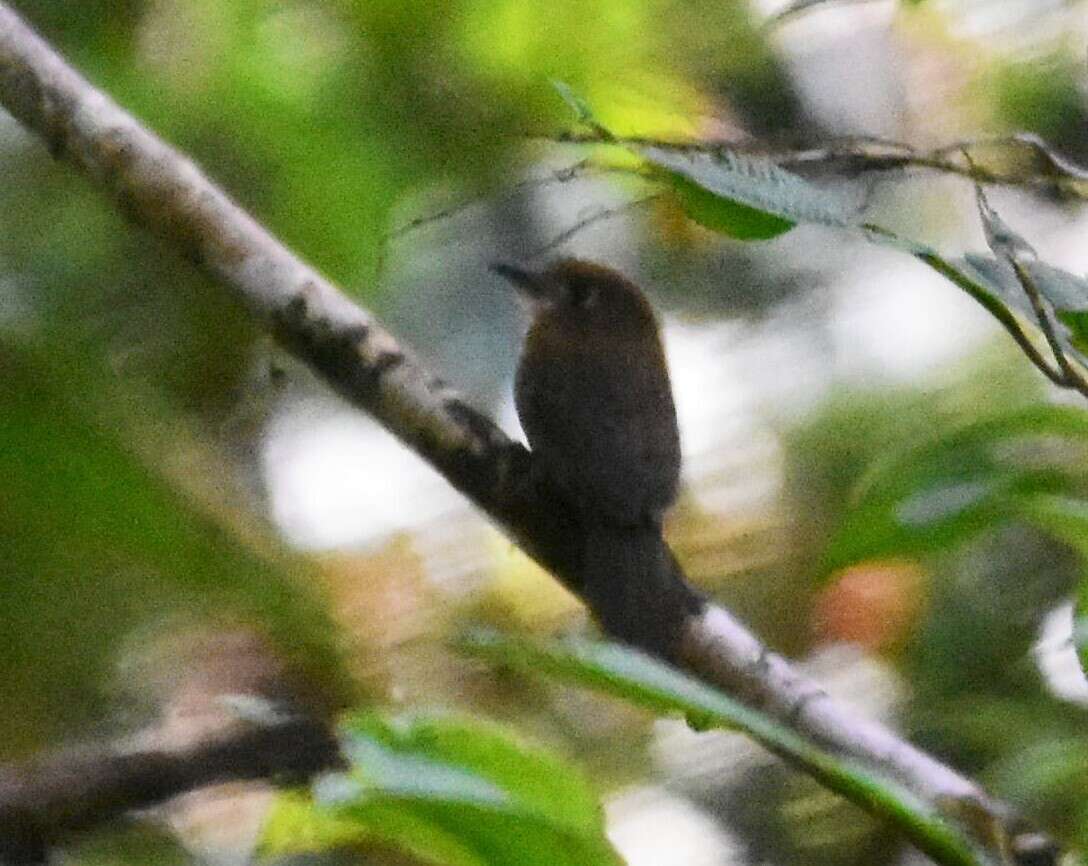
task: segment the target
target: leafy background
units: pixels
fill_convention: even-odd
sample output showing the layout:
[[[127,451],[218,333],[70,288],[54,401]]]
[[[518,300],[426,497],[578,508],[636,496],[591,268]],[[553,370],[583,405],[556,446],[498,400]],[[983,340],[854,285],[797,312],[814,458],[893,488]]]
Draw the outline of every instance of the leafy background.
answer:
[[[283,239],[376,312],[477,403],[516,430],[508,395],[520,317],[509,295],[486,272],[492,258],[593,257],[620,267],[646,285],[663,312],[685,439],[686,487],[668,530],[691,575],[767,639],[1076,846],[1086,845],[1084,684],[1073,660],[1069,602],[1083,585],[1085,426],[1081,402],[1053,394],[982,309],[911,256],[821,224],[751,243],[721,237],[721,214],[698,186],[702,174],[668,154],[551,142],[560,131],[583,130],[551,83],[563,81],[616,136],[706,136],[788,148],[863,132],[926,146],[1017,131],[1038,132],[1071,160],[1087,157],[1083,2],[867,3],[815,10],[768,29],[764,3],[654,0],[537,3],[526,0],[263,2],[87,2],[16,2],[16,8],[94,82],[185,151]],[[259,335],[239,309],[163,244],[131,228],[95,192],[7,119],[0,128],[0,540],[4,555],[0,618],[0,752],[6,760],[63,742],[134,731],[191,685],[176,664],[227,634],[258,634],[322,706],[373,709],[352,731],[396,752],[413,730],[388,720],[406,711],[485,717],[508,727],[478,735],[554,750],[580,796],[603,799],[610,836],[628,863],[891,863],[903,853],[899,839],[734,734],[698,734],[616,701],[463,658],[447,639],[482,621],[524,634],[589,629],[580,608],[386,435],[345,409]],[[951,259],[988,249],[969,183],[916,171],[853,179],[813,176],[819,206],[868,204],[865,217]],[[250,850],[264,806],[239,822],[237,799],[172,822],[185,848],[158,831],[113,831],[86,841],[73,856],[87,862],[164,862]],[[1085,272],[1082,209],[1052,192],[992,191],[991,204],[1055,267]],[[313,843],[363,848],[375,863],[425,855],[384,837],[320,836]],[[544,835],[572,831],[602,857],[603,817],[541,817]],[[673,186],[630,174],[638,154],[672,173]],[[559,234],[604,209],[618,210],[553,248]],[[451,862],[476,862],[461,848],[435,839]],[[590,155],[609,170],[559,172]],[[501,817],[472,821],[507,835]],[[668,192],[629,210],[633,196]],[[449,213],[403,232],[421,216]]]

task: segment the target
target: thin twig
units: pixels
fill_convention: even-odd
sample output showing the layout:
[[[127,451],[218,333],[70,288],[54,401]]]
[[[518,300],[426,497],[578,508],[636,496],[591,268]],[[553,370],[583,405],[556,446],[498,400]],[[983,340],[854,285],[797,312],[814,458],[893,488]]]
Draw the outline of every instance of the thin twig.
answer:
[[[950,153],[954,150],[961,151],[989,147],[1006,147],[1010,145],[1022,146],[1034,152],[1048,162],[1057,173],[1075,180],[1088,181],[1088,171],[1060,154],[1056,150],[1037,134],[1029,132],[1019,132],[1008,136],[995,136],[970,139],[944,146],[933,151],[934,154]]]
[[[653,193],[643,197],[612,207],[598,209],[577,221],[530,254],[527,258],[531,261],[541,257],[561,246],[586,229],[601,222],[606,221],[625,214],[634,209],[662,198],[663,193]]]
[[[1057,153],[1038,136],[1026,132],[1008,136],[960,141],[928,150],[920,150],[907,144],[873,137],[850,138],[831,142],[823,146],[801,150],[773,152],[768,155],[781,166],[830,164],[849,161],[857,172],[879,172],[918,168],[964,177],[977,182],[1048,189],[1079,198],[1088,198],[1088,172]],[[998,148],[1027,150],[1045,162],[1049,171],[1020,172],[1013,170],[1003,171],[983,166],[971,158],[965,166],[951,157],[956,154],[968,156],[971,151]]]
[[[382,276],[385,272],[390,244],[426,227],[454,218],[467,210],[490,200],[489,196],[475,196],[460,201],[432,213],[420,215],[385,233],[380,240],[377,273]],[[505,190],[502,197],[509,198],[531,189],[544,187],[553,184],[568,183],[591,172],[602,170],[589,157],[575,163],[556,170],[544,176],[524,179],[512,185]]]
[[[965,140],[923,151],[908,144],[871,136],[858,136],[832,141],[818,147],[799,149],[774,148],[743,141],[672,140],[641,136],[621,137],[606,140],[594,131],[568,131],[559,134],[539,137],[561,144],[590,145],[611,144],[701,153],[716,157],[732,152],[760,155],[783,167],[849,163],[855,173],[892,171],[916,168],[964,177],[976,182],[1047,189],[1076,198],[1088,199],[1088,171],[1059,154],[1041,138],[1031,133],[1019,133],[1009,136]],[[995,169],[970,161],[965,165],[952,158],[953,154],[963,154],[979,150],[1000,148],[1026,150],[1043,161],[1049,170],[1024,172]]]
[[[874,1],[872,0],[794,0],[789,5],[775,13],[764,23],[763,29],[769,29],[777,27],[787,21],[806,13],[814,10],[818,7],[832,5],[854,5]]]
[[[591,159],[587,158],[556,170],[545,176],[524,179],[506,188],[503,193],[504,197],[511,197],[527,190],[555,184],[564,184],[583,176],[593,170],[600,170]],[[472,207],[490,200],[489,196],[480,196],[463,200],[441,210],[416,217],[384,234],[383,242],[397,240],[420,229],[456,216]]]

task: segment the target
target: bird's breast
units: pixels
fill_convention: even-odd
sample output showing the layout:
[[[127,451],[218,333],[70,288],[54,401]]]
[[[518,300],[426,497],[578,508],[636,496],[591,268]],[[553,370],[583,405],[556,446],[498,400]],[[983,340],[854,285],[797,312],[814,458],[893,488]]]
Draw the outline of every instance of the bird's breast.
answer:
[[[557,340],[554,333],[530,330],[518,372],[515,393],[519,417],[531,447],[549,476],[583,509],[595,510],[616,523],[639,523],[655,519],[675,498],[680,463],[680,449],[675,413],[664,357],[656,332],[650,340],[630,341],[607,337]]]

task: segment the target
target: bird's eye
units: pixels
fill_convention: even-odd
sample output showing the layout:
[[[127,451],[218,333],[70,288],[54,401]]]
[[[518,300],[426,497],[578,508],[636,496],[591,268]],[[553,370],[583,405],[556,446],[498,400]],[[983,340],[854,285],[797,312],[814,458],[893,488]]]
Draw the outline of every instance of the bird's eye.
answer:
[[[591,307],[596,303],[598,295],[598,289],[587,281],[579,281],[572,281],[568,286],[568,296],[571,305],[577,308],[587,308]]]

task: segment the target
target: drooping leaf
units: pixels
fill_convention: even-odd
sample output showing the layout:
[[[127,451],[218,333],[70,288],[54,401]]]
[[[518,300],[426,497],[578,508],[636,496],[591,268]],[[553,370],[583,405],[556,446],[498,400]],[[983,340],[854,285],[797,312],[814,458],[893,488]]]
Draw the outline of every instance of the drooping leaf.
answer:
[[[460,645],[465,652],[530,673],[536,673],[576,683],[655,711],[683,713],[695,728],[725,727],[741,729],[779,755],[803,768],[821,783],[878,816],[889,819],[918,846],[945,864],[981,864],[989,861],[951,825],[892,780],[879,777],[809,743],[777,721],[698,680],[636,650],[610,643],[575,640],[544,644],[490,632],[475,632],[463,638]]]
[[[1028,314],[1038,322],[1039,316],[1031,302],[1032,296],[1037,296],[1053,334],[1060,344],[1064,354],[1076,357],[1083,363],[1087,358],[1080,352],[1086,343],[1088,316],[1088,280],[1039,261],[1036,252],[1026,240],[1011,228],[990,205],[981,187],[976,187],[977,202],[988,244],[996,259],[992,262],[975,262],[975,268],[984,272],[1007,303],[1022,310],[1026,307]]]
[[[716,195],[679,174],[671,174],[670,179],[671,186],[687,216],[703,227],[715,232],[741,240],[759,240],[770,239],[789,231],[795,223],[765,211]]]
[[[1046,309],[1054,314],[1053,331],[1067,356],[1073,362],[1088,363],[1088,314],[1084,299],[1088,290],[1088,281],[1023,254],[1018,256],[1015,267],[1010,258],[972,254],[957,258],[947,257],[928,245],[902,237],[883,227],[868,223],[861,226],[863,236],[872,243],[892,248],[911,255],[953,283],[981,305],[1008,331],[1016,337],[1023,350],[1028,342],[1040,358],[1045,351],[1045,338],[1017,268],[1038,292]],[[1024,251],[1031,247],[1018,245],[1012,238],[1013,232],[1002,222],[1000,226],[990,225],[990,237],[998,249]]]
[[[498,866],[505,864],[618,864],[620,860],[604,836],[602,812],[595,796],[577,770],[545,751],[522,743],[497,726],[446,717],[419,716],[388,719],[370,714],[351,717],[342,725],[342,745],[352,769],[320,779],[310,798],[289,797],[282,802],[265,829],[263,847],[268,854],[300,850],[294,839],[306,838],[311,850],[371,840],[399,847],[426,861],[453,866]]]
[[[777,166],[769,160],[724,149],[715,152],[637,144],[630,148],[665,173],[677,194],[691,217],[709,228],[739,238],[769,238],[788,230],[800,222],[845,227],[856,223],[856,211],[835,193],[817,188],[801,178]]]
[[[508,731],[476,721],[422,716],[390,722],[375,716],[361,716],[349,721],[345,727],[353,733],[379,740],[402,753],[424,750],[433,757],[463,767],[497,784],[503,789],[515,791],[523,804],[531,804],[560,824],[588,831],[598,826],[601,815],[597,798],[577,773],[564,762],[545,750],[514,741]]]
[[[1028,259],[1019,263],[1043,300],[1045,308],[1051,313],[1054,331],[1064,350],[1084,362],[1088,362],[1088,280],[1041,261]],[[1036,330],[1035,314],[1021,280],[1013,266],[1008,260],[975,254],[968,254],[954,263],[966,275],[989,290],[1004,303],[1027,318]]]
[[[987,244],[996,256],[1010,260],[1017,260],[1023,257],[1037,258],[1037,253],[1028,241],[1016,232],[991,206],[981,186],[976,186],[976,204],[982,221]]]
[[[710,230],[743,240],[769,239],[787,231],[799,222],[811,222],[831,226],[844,227],[856,223],[856,210],[832,192],[820,189],[762,157],[743,154],[724,147],[710,149],[645,143],[641,140],[618,137],[599,123],[587,101],[562,82],[552,82],[560,95],[574,113],[577,120],[595,131],[600,142],[621,145],[654,167],[669,184],[689,217]]]

